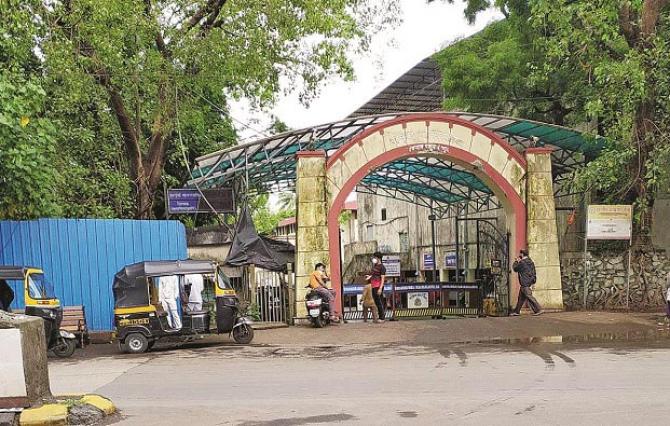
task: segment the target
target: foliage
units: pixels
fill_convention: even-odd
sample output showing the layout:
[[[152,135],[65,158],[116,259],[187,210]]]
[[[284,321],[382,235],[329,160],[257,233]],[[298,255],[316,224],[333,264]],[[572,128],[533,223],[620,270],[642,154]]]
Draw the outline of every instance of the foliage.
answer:
[[[198,156],[232,144],[236,137],[226,105],[231,98],[247,97],[260,106],[271,105],[283,87],[304,87],[300,98],[307,103],[316,93],[322,79],[335,75],[352,79],[353,71],[348,56],[354,50],[368,48],[371,35],[394,23],[397,16],[397,0],[290,0],[250,1],[214,0],[22,0],[0,1],[0,62],[2,66],[3,114],[14,120],[15,109],[28,106],[29,126],[3,126],[1,144],[13,143],[2,154],[33,158],[17,164],[30,172],[15,180],[18,168],[2,174],[12,178],[12,187],[3,188],[3,200],[12,198],[12,215],[18,217],[52,214],[71,216],[132,217],[146,218],[164,215],[163,186],[181,186],[190,178],[187,167]],[[53,158],[53,146],[58,145],[58,158]],[[1,167],[10,167],[5,157]],[[25,146],[29,139],[33,142],[29,150]],[[41,167],[45,162],[57,167]]]
[[[135,216],[144,218],[162,213],[161,188],[163,177],[168,184],[182,184],[189,178],[182,167],[196,156],[231,144],[235,137],[226,106],[228,99],[246,96],[261,105],[273,103],[283,78],[294,86],[301,82],[305,91],[300,95],[305,102],[316,93],[320,81],[334,73],[350,79],[354,73],[347,56],[353,43],[364,49],[372,31],[388,24],[393,13],[383,9],[395,0],[374,3],[360,0],[296,1],[277,0],[237,2],[222,0],[113,0],[102,2],[91,0],[48,2],[42,10],[42,22],[49,22],[49,31],[42,44],[47,72],[53,82],[51,88],[60,102],[54,110],[89,110],[93,104],[99,121],[106,129],[93,129],[86,118],[67,121],[68,129],[76,136],[102,133],[104,137],[97,142],[122,154],[123,164],[104,163],[99,169],[111,166],[116,170],[125,169],[131,192],[136,193]],[[112,191],[122,197],[126,191],[116,175],[111,178]],[[126,206],[117,206],[115,213],[125,214]],[[162,173],[166,168],[169,178]]]
[[[56,157],[55,130],[52,122],[40,116],[43,111],[45,92],[37,81],[20,76],[3,70],[0,74],[0,217],[7,219],[26,219],[47,216],[58,215],[56,187],[58,175],[54,165]]]
[[[509,17],[503,21],[493,23],[480,32],[469,38],[460,41],[435,55],[435,59],[441,67],[443,86],[446,97],[444,104],[445,110],[459,110],[518,116],[562,125],[569,119],[568,115],[572,112],[569,90],[572,78],[570,73],[555,74],[551,79],[528,79],[534,70],[545,66],[546,55],[542,48],[535,43],[535,33],[527,23],[529,17],[527,9],[523,7],[516,7],[516,13],[505,12]],[[486,2],[477,2],[478,6],[470,5],[466,11],[470,20],[469,10],[479,10]]]
[[[607,152],[587,169],[582,178],[602,193],[608,201],[621,201],[636,204],[640,229],[643,234],[649,233],[651,222],[651,211],[658,188],[667,188],[670,175],[667,165],[669,147],[668,132],[670,128],[670,76],[667,71],[670,64],[670,12],[667,1],[647,0],[634,2],[605,0],[589,1],[561,1],[533,3],[533,26],[544,36],[539,39],[548,55],[547,67],[537,70],[536,76],[547,79],[553,70],[571,70],[577,78],[582,98],[580,114],[582,121],[596,121],[602,133],[611,143]]]
[[[591,127],[607,139],[609,145],[605,152],[580,173],[576,182],[581,190],[595,189],[606,202],[636,203],[638,234],[649,234],[651,222],[651,211],[657,191],[670,188],[670,171],[667,166],[670,155],[669,127],[670,91],[670,13],[668,0],[617,1],[613,0],[559,0],[555,1],[501,0],[465,0],[467,17],[472,20],[483,10],[495,6],[507,16],[506,20],[491,26],[471,39],[460,43],[437,56],[443,68],[447,100],[445,106],[483,112],[502,112],[572,126]]]
[[[36,2],[4,1],[0,4],[0,130],[0,219],[20,219],[59,215],[57,186],[60,178],[56,164],[56,129],[53,121],[44,116],[46,95],[38,71],[39,61],[33,50],[33,40],[41,34],[32,19],[31,9]]]
[[[253,220],[257,231],[260,235],[270,235],[275,229],[281,220],[295,216],[295,209],[281,209],[277,212],[272,212],[269,203],[269,194],[260,194],[249,198],[249,207],[251,211]]]
[[[346,225],[349,221],[353,219],[353,214],[351,210],[345,210],[341,212],[340,213],[338,217],[338,221],[340,225]]]

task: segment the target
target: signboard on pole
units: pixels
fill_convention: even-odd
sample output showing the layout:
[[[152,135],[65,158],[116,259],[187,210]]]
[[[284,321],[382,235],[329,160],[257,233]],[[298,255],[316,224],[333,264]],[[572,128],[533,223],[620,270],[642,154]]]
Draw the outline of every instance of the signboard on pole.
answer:
[[[445,257],[445,264],[447,268],[454,268],[456,267],[457,255],[455,251],[453,252],[448,252]]]
[[[401,277],[401,267],[400,256],[396,255],[383,255],[382,262],[386,269],[386,277]]]
[[[169,214],[217,213],[234,213],[235,211],[233,192],[231,188],[221,188],[217,189],[205,189],[201,190],[195,189],[168,189],[168,210]]]
[[[632,237],[632,205],[589,205],[587,215],[587,239],[592,240],[630,240]]]
[[[422,259],[422,269],[425,270],[431,270],[435,269],[435,264],[434,259],[432,253],[424,253]]]

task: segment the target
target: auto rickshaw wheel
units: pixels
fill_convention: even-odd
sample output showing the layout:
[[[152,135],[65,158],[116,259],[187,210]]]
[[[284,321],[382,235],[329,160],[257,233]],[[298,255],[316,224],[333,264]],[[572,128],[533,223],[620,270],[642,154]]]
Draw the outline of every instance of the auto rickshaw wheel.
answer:
[[[138,354],[146,352],[149,348],[149,343],[147,338],[143,334],[139,333],[130,333],[126,338],[123,344],[123,350],[127,353]]]
[[[239,344],[249,344],[253,340],[254,334],[254,330],[249,324],[243,324],[233,329],[232,333],[234,341]]]
[[[76,348],[76,340],[72,339],[59,338],[58,344],[53,348],[53,352],[57,357],[62,358],[67,358],[71,357],[74,353]]]

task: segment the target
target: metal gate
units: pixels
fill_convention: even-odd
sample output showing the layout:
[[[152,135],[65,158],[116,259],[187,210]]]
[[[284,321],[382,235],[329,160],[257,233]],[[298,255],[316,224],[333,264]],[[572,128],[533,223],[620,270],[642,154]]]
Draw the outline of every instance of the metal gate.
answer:
[[[482,284],[482,297],[494,300],[496,315],[507,316],[510,308],[509,304],[510,270],[509,244],[510,234],[503,234],[498,227],[498,218],[456,218],[456,227],[458,231],[460,222],[476,222],[476,270],[480,272],[476,279]],[[457,256],[460,251],[457,247]],[[457,258],[457,269],[459,263]]]
[[[258,309],[257,314],[261,322],[288,323],[288,275],[285,273],[277,272],[256,268],[256,305]]]

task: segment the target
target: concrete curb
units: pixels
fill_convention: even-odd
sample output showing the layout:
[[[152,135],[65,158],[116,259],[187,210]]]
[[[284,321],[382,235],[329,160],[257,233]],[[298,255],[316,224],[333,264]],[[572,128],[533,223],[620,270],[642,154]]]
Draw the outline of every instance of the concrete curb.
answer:
[[[81,402],[91,405],[99,409],[108,416],[113,414],[116,412],[116,408],[112,402],[108,399],[98,395],[93,394],[89,394],[82,397]]]
[[[26,409],[22,411],[19,417],[19,426],[68,426],[68,415],[73,400],[78,404],[88,404],[100,410],[107,416],[114,414],[117,410],[113,403],[110,400],[99,395],[92,394],[82,395],[57,397],[58,401],[54,403],[45,404],[39,407]]]
[[[68,408],[66,404],[45,404],[40,407],[27,409],[20,414],[19,421],[19,426],[63,426],[67,425]]]

